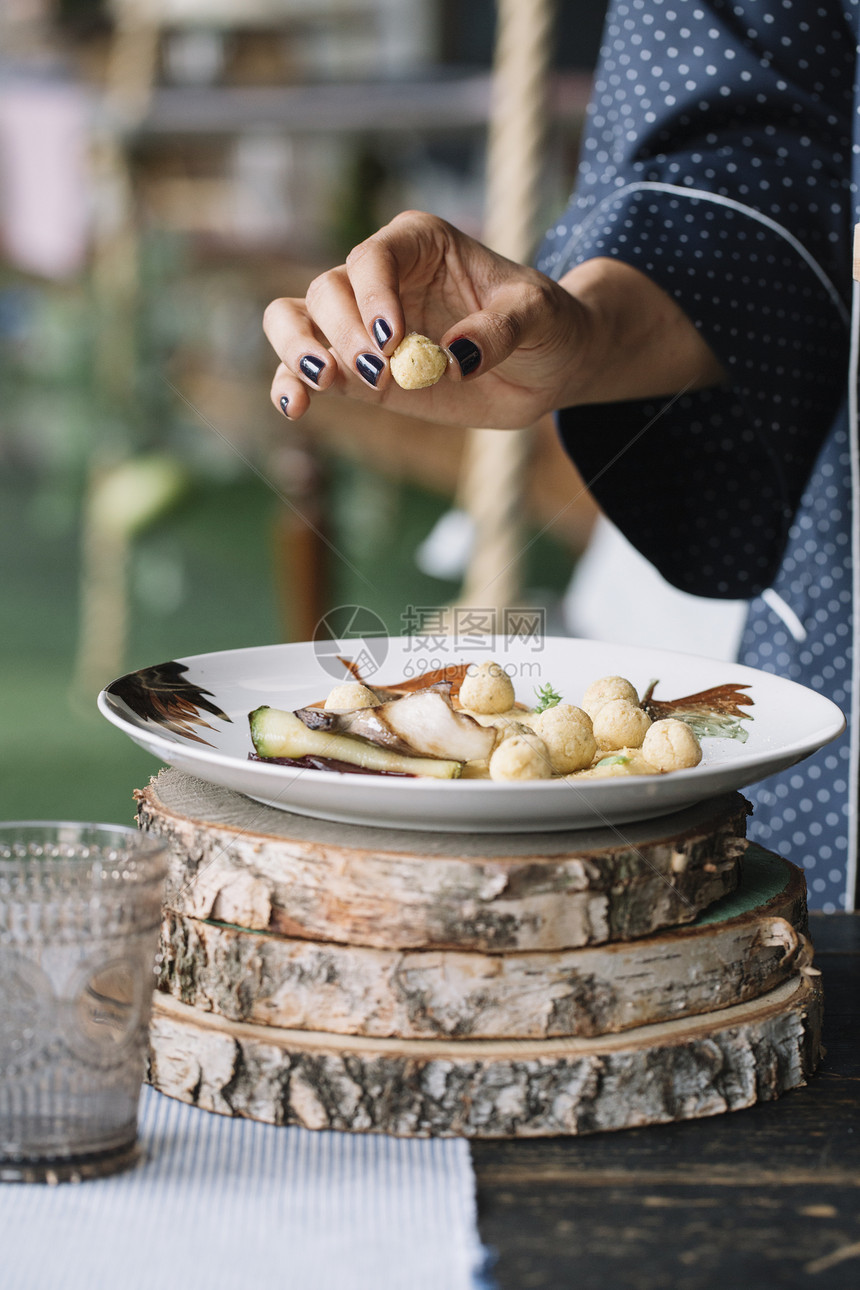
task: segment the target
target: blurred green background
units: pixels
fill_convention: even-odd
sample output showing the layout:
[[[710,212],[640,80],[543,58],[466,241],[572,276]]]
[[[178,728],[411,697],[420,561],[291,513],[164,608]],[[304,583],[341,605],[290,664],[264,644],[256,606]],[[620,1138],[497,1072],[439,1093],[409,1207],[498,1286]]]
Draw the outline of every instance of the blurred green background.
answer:
[[[366,40],[368,18],[386,20],[387,4],[285,5],[283,24],[255,16],[255,5],[219,3],[217,21],[200,1],[198,22],[180,27],[152,24],[157,5],[139,4],[145,39],[125,40],[110,0],[29,0],[4,7],[0,22],[0,567],[0,817],[131,820],[134,789],[145,785],[158,764],[99,716],[97,690],[122,672],[184,655],[306,637],[309,608],[360,602],[379,615],[393,634],[402,631],[404,607],[444,605],[456,595],[460,581],[421,572],[414,553],[454,501],[453,480],[362,452],[361,430],[318,421],[295,434],[267,402],[272,361],[259,324],[267,299],[296,290],[400,208],[419,204],[480,232],[485,124],[479,117],[439,129],[431,119],[391,133],[345,121],[320,134],[271,121],[279,99],[248,117],[248,92],[276,95],[286,85],[313,91],[332,83],[360,96],[368,86],[394,83],[407,109],[410,95],[485,83],[493,40],[493,5],[413,0],[415,40],[386,51]],[[548,147],[553,166],[546,217],[562,202],[575,161],[579,124],[603,10],[584,2],[564,9],[558,62],[571,102]],[[589,517],[542,535],[529,549],[525,579],[531,599],[555,614]],[[307,568],[305,516],[323,528],[332,548],[349,553]],[[210,129],[184,123],[203,101],[224,119]],[[530,532],[545,522],[534,512]]]

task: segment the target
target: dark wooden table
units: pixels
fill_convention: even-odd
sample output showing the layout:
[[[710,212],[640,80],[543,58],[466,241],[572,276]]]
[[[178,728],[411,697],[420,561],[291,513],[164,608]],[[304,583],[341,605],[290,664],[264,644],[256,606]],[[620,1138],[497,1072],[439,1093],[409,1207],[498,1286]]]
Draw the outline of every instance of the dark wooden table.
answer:
[[[768,1290],[772,1287],[824,1287],[828,1290],[856,1290],[860,1283],[860,915],[811,915],[810,928],[825,986],[825,1059],[810,1086],[751,1109],[714,1118],[587,1137],[474,1143],[481,1236],[497,1257],[491,1274],[500,1290],[718,1290]]]

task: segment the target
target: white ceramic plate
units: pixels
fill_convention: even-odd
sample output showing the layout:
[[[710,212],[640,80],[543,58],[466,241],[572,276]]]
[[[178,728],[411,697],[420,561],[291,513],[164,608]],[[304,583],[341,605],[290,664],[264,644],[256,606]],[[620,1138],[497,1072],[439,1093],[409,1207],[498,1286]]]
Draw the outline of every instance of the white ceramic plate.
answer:
[[[663,651],[565,638],[481,640],[479,649],[456,640],[410,637],[277,645],[192,656],[128,674],[109,685],[98,698],[102,713],[144,749],[176,768],[282,809],[341,822],[441,831],[500,832],[590,828],[672,813],[724,792],[739,789],[793,765],[839,735],[845,727],[843,714],[831,701],[796,683],[739,665]],[[247,712],[262,704],[291,710],[324,697],[334,684],[347,677],[335,655],[360,661],[362,675],[370,684],[385,685],[450,664],[496,658],[512,676],[518,699],[533,705],[535,686],[550,682],[568,702],[578,703],[588,683],[607,674],[627,676],[641,694],[653,678],[660,680],[654,698],[674,699],[725,683],[747,685],[753,703],[748,740],[705,738],[700,766],[668,775],[574,782],[553,781],[507,784],[475,780],[445,781],[336,773],[252,762]]]

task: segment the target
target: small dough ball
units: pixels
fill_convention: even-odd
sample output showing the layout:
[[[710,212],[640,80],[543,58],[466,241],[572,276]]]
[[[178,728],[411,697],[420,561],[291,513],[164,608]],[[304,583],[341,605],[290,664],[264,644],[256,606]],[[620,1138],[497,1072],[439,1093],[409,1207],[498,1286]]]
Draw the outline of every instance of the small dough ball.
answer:
[[[479,714],[495,714],[510,711],[515,701],[515,694],[512,682],[501,666],[494,661],[487,661],[477,666],[470,666],[460,686],[459,701],[462,706]]]
[[[358,682],[352,682],[339,685],[333,688],[325,700],[324,709],[328,711],[347,712],[379,705],[380,701],[370,689]]]
[[[390,360],[390,367],[393,378],[401,388],[407,390],[427,388],[435,384],[443,375],[447,367],[447,356],[440,347],[423,335],[414,332],[409,334],[400,342]]]
[[[651,725],[646,734],[642,746],[642,752],[648,762],[661,771],[667,772],[697,766],[701,760],[702,750],[694,731],[684,722],[677,719],[670,718],[658,720]]]
[[[489,766],[489,775],[492,780],[505,781],[548,779],[552,777],[552,765],[547,747],[541,738],[534,734],[526,733],[512,735],[504,740],[497,746],[490,759]]]
[[[593,720],[602,705],[610,700],[623,699],[635,705],[639,703],[638,694],[630,682],[621,676],[608,676],[594,681],[586,690],[581,706]]]
[[[561,703],[538,713],[533,719],[533,728],[546,744],[554,771],[559,774],[568,774],[591,765],[597,747],[591,719],[585,711],[569,703]]]
[[[516,720],[503,717],[500,720],[497,716],[494,720],[485,719],[488,724],[494,725],[497,730],[496,747],[505,739],[522,735],[531,735],[536,732],[528,725]]]
[[[599,747],[607,749],[637,748],[641,747],[646,733],[651,725],[650,719],[643,709],[635,703],[623,698],[609,700],[601,705],[593,719],[593,731]]]

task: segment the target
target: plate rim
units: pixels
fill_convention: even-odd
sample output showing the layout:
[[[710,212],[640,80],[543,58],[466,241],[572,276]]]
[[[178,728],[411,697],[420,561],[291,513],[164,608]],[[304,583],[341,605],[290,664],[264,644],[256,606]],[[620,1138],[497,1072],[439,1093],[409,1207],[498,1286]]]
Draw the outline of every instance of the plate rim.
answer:
[[[583,637],[546,635],[542,641],[563,646],[581,646],[676,659],[739,670],[742,675],[737,684],[754,684],[758,677],[813,697],[822,707],[820,731],[827,730],[826,738],[810,735],[780,746],[771,752],[739,753],[726,762],[705,768],[711,772],[729,766],[739,770],[793,757],[793,764],[837,739],[847,727],[846,715],[832,699],[792,679],[744,664],[687,652]],[[113,707],[117,697],[110,692],[118,683],[163,664],[155,664],[125,672],[104,686],[96,699],[101,715],[129,737],[132,729],[165,753],[178,749],[207,764],[223,768],[244,767],[248,764],[236,755],[187,741],[181,743],[148,726],[142,718],[131,719]],[[438,780],[417,778],[402,786],[412,793],[505,791],[554,792],[571,785],[566,779],[498,783],[488,780]],[[233,656],[314,649],[315,641],[269,643],[186,655],[170,660],[188,670],[196,663]],[[635,785],[641,776],[619,781],[614,779],[588,781],[589,796],[611,790],[614,796],[628,784]],[[254,761],[254,773],[280,783],[292,768]],[[434,650],[443,651],[436,637],[411,635],[359,638],[348,643],[355,646],[366,640],[384,639],[388,642],[434,640]],[[331,773],[310,768],[296,768],[313,783],[331,783]],[[672,782],[686,781],[701,774],[700,766],[672,772]],[[486,647],[487,654],[517,645],[516,639],[499,647],[497,636]],[[392,786],[386,776],[366,775],[361,779]],[[830,723],[823,719],[829,712]],[[164,756],[169,765],[172,758]]]

